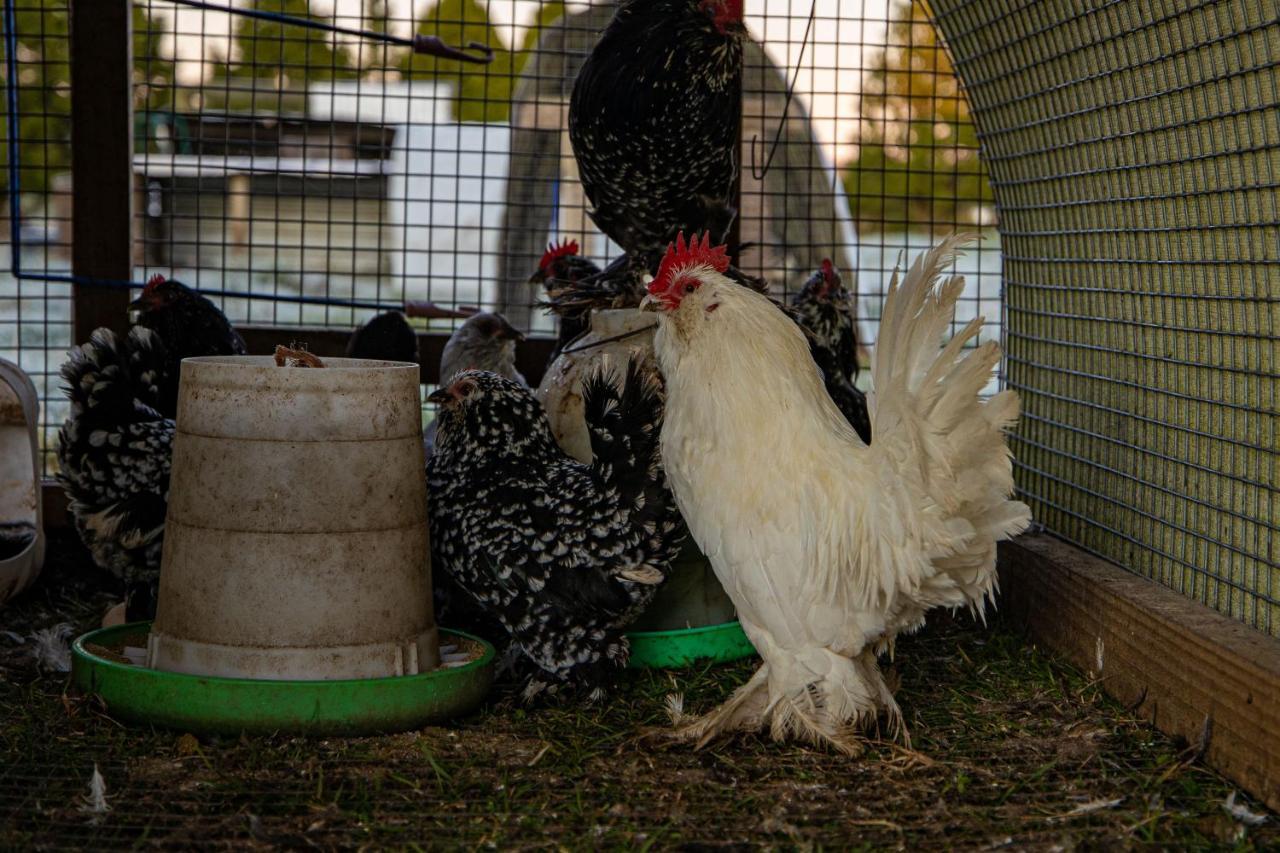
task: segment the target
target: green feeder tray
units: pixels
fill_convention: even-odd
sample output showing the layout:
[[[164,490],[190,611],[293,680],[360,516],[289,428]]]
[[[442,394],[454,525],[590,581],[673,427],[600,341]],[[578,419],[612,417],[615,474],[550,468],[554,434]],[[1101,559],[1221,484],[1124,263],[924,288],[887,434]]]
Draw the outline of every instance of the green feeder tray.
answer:
[[[120,653],[125,646],[145,647],[151,623],[140,622],[89,632],[73,644],[72,680],[81,691],[101,696],[109,712],[119,720],[193,732],[227,734],[284,732],[311,735],[367,735],[409,730],[464,714],[478,707],[493,681],[494,647],[480,639],[460,632],[440,631],[441,644],[455,643],[473,658],[460,666],[400,677],[318,681],[279,681],[199,676],[154,670],[132,664]]]
[[[630,668],[681,668],[700,661],[720,663],[735,661],[755,655],[755,650],[737,620],[725,623],[693,628],[653,631],[642,631],[627,633],[631,647]]]

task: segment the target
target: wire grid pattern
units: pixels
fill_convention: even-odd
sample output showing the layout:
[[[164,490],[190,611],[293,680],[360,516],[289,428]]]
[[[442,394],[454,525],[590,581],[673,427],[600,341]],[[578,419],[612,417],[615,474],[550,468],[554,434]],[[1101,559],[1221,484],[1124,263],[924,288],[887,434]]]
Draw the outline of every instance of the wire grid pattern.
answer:
[[[566,132],[568,98],[578,69],[616,8],[613,3],[441,0],[427,4],[396,0],[235,0],[234,7],[402,37],[434,33],[453,45],[477,40],[496,49],[487,67],[413,56],[407,49],[339,33],[219,11],[221,2],[138,1],[133,6],[135,282],[162,272],[210,294],[236,323],[350,328],[382,309],[425,298],[445,306],[497,307],[521,328],[550,334],[555,322],[533,306],[541,294],[527,282],[548,242],[574,238],[602,264],[619,252],[590,222]],[[741,264],[785,296],[830,256],[857,290],[862,343],[873,345],[883,291],[901,252],[912,254],[953,229],[980,231],[987,238],[959,262],[970,283],[958,319],[999,313],[999,241],[968,108],[923,4],[898,0],[752,0],[746,4],[741,233],[752,244]],[[40,134],[22,136],[24,224],[23,270],[66,273],[69,266],[67,0],[10,0],[17,8],[19,111],[23,122],[42,121]],[[43,376],[45,439],[50,448],[65,412],[55,374],[70,339],[69,286],[23,281],[19,333],[5,302],[0,350]],[[24,75],[53,58],[61,62],[47,80],[57,102],[34,103]],[[42,41],[33,15],[59,21],[58,42]],[[36,161],[27,144],[43,141],[57,156]]]
[[[70,271],[71,220],[70,149],[70,78],[67,45],[69,19],[65,0],[15,0],[7,10],[22,37],[15,52],[6,51],[5,83],[8,96],[12,78],[19,82],[13,94],[18,121],[5,120],[5,141],[15,143],[20,153],[16,167],[22,216],[14,233],[8,228],[1,229],[9,243],[9,271],[0,272],[0,357],[17,363],[34,381],[41,401],[40,436],[42,447],[53,448],[67,407],[59,389],[58,370],[72,339],[71,285],[63,282],[18,277],[6,273],[16,268],[63,276]],[[13,192],[9,170],[9,145],[0,148],[6,167],[0,177],[7,192]]]
[[[1103,4],[992,2],[938,2],[940,27],[947,34],[972,100],[998,203],[1004,244],[1008,384],[1023,394],[1024,414],[1014,445],[1021,488],[1041,522],[1059,535],[1269,633],[1280,637],[1280,418],[1276,389],[1280,386],[1280,194],[1280,6],[1273,2],[1109,2]]]

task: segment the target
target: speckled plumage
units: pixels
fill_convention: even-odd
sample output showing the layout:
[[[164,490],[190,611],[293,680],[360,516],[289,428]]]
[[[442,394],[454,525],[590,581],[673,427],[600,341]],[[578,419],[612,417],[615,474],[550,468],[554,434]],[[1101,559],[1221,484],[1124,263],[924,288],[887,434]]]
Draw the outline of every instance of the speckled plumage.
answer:
[[[159,573],[181,359],[190,356],[243,354],[244,342],[213,303],[178,282],[155,279],[131,306],[138,323],[123,340],[107,329],[97,329],[88,342],[72,350],[60,373],[72,408],[58,436],[59,481],[69,498],[69,509],[77,529],[97,564],[126,583],[130,619],[154,616],[156,582]]]
[[[731,195],[736,170],[743,32],[732,0],[624,0],[577,76],[571,98],[568,123],[570,138],[583,188],[593,207],[591,216],[600,229],[629,253],[656,262],[676,233],[710,230],[717,243],[726,235],[733,218]]]
[[[871,427],[865,395],[854,385],[858,372],[855,316],[851,297],[844,287],[839,273],[829,261],[824,261],[823,266],[810,277],[792,299],[790,313],[808,334],[811,354],[823,373],[824,383],[833,401],[864,442],[869,444],[871,440]]]
[[[69,510],[81,538],[98,565],[124,582],[131,600],[146,610],[153,605],[153,587],[158,578],[168,491],[174,421],[157,409],[170,386],[178,383],[168,376],[168,359],[158,334],[138,325],[122,343],[108,328],[95,331],[89,342],[72,351],[61,372],[72,409],[59,434],[59,481],[69,497]]]
[[[433,570],[452,579],[503,625],[524,658],[537,667],[525,690],[526,698],[567,687],[599,687],[611,673],[625,665],[630,651],[621,630],[642,612],[665,577],[682,539],[681,524],[658,460],[662,391],[637,360],[629,364],[621,390],[605,368],[585,382],[584,399],[594,458],[589,466],[574,460],[557,447],[539,403],[525,387],[491,373],[468,370],[431,396],[442,404],[436,451],[428,463]]]

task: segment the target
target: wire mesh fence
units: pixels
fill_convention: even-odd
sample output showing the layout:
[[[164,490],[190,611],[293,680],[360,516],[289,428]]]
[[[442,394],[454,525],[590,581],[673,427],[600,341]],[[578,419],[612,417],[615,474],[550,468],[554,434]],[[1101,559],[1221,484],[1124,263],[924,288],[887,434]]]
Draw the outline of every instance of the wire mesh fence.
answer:
[[[1021,486],[1039,519],[1058,535],[1274,635],[1280,635],[1280,365],[1277,333],[1280,328],[1280,10],[1274,2],[1114,3],[1083,10],[1060,4],[989,4],[949,0],[937,3],[940,22],[959,58],[975,109],[999,207],[1004,245],[1008,383],[1023,395],[1024,415],[1014,446]]]
[[[548,241],[575,238],[591,258],[604,263],[620,253],[591,223],[566,132],[569,94],[578,69],[617,6],[612,3],[441,0],[427,4],[393,0],[252,0],[237,3],[149,0],[133,4],[134,281],[161,272],[214,295],[234,323],[350,328],[383,307],[423,298],[447,306],[497,307],[523,329],[550,334],[555,322],[534,306],[541,294],[528,282]],[[777,296],[799,286],[826,256],[832,258],[856,293],[862,343],[871,346],[884,288],[900,252],[915,253],[938,235],[963,228],[987,237],[959,263],[970,281],[960,316],[999,316],[999,246],[993,208],[966,102],[923,4],[886,0],[852,4],[830,0],[755,0],[747,3],[739,216],[745,271],[766,278]],[[5,282],[0,293],[0,354],[16,358],[43,383],[47,443],[62,419],[55,371],[71,338],[68,286],[38,276],[68,271],[69,228],[67,0],[10,0],[18,118],[25,128],[16,151],[22,177],[22,269],[36,279]],[[359,30],[401,39],[433,33],[452,46],[478,42],[494,52],[486,66],[416,55],[407,48],[352,34]]]

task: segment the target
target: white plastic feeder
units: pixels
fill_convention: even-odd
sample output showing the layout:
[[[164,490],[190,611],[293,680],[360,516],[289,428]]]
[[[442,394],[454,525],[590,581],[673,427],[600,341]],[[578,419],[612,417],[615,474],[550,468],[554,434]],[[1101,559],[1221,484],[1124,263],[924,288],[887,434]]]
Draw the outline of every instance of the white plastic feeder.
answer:
[[[320,680],[411,675],[439,665],[438,637],[432,610],[418,365],[333,358],[322,368],[277,367],[271,357],[191,357],[183,362],[157,613],[148,641],[147,665],[156,669],[199,675],[264,679]]]

